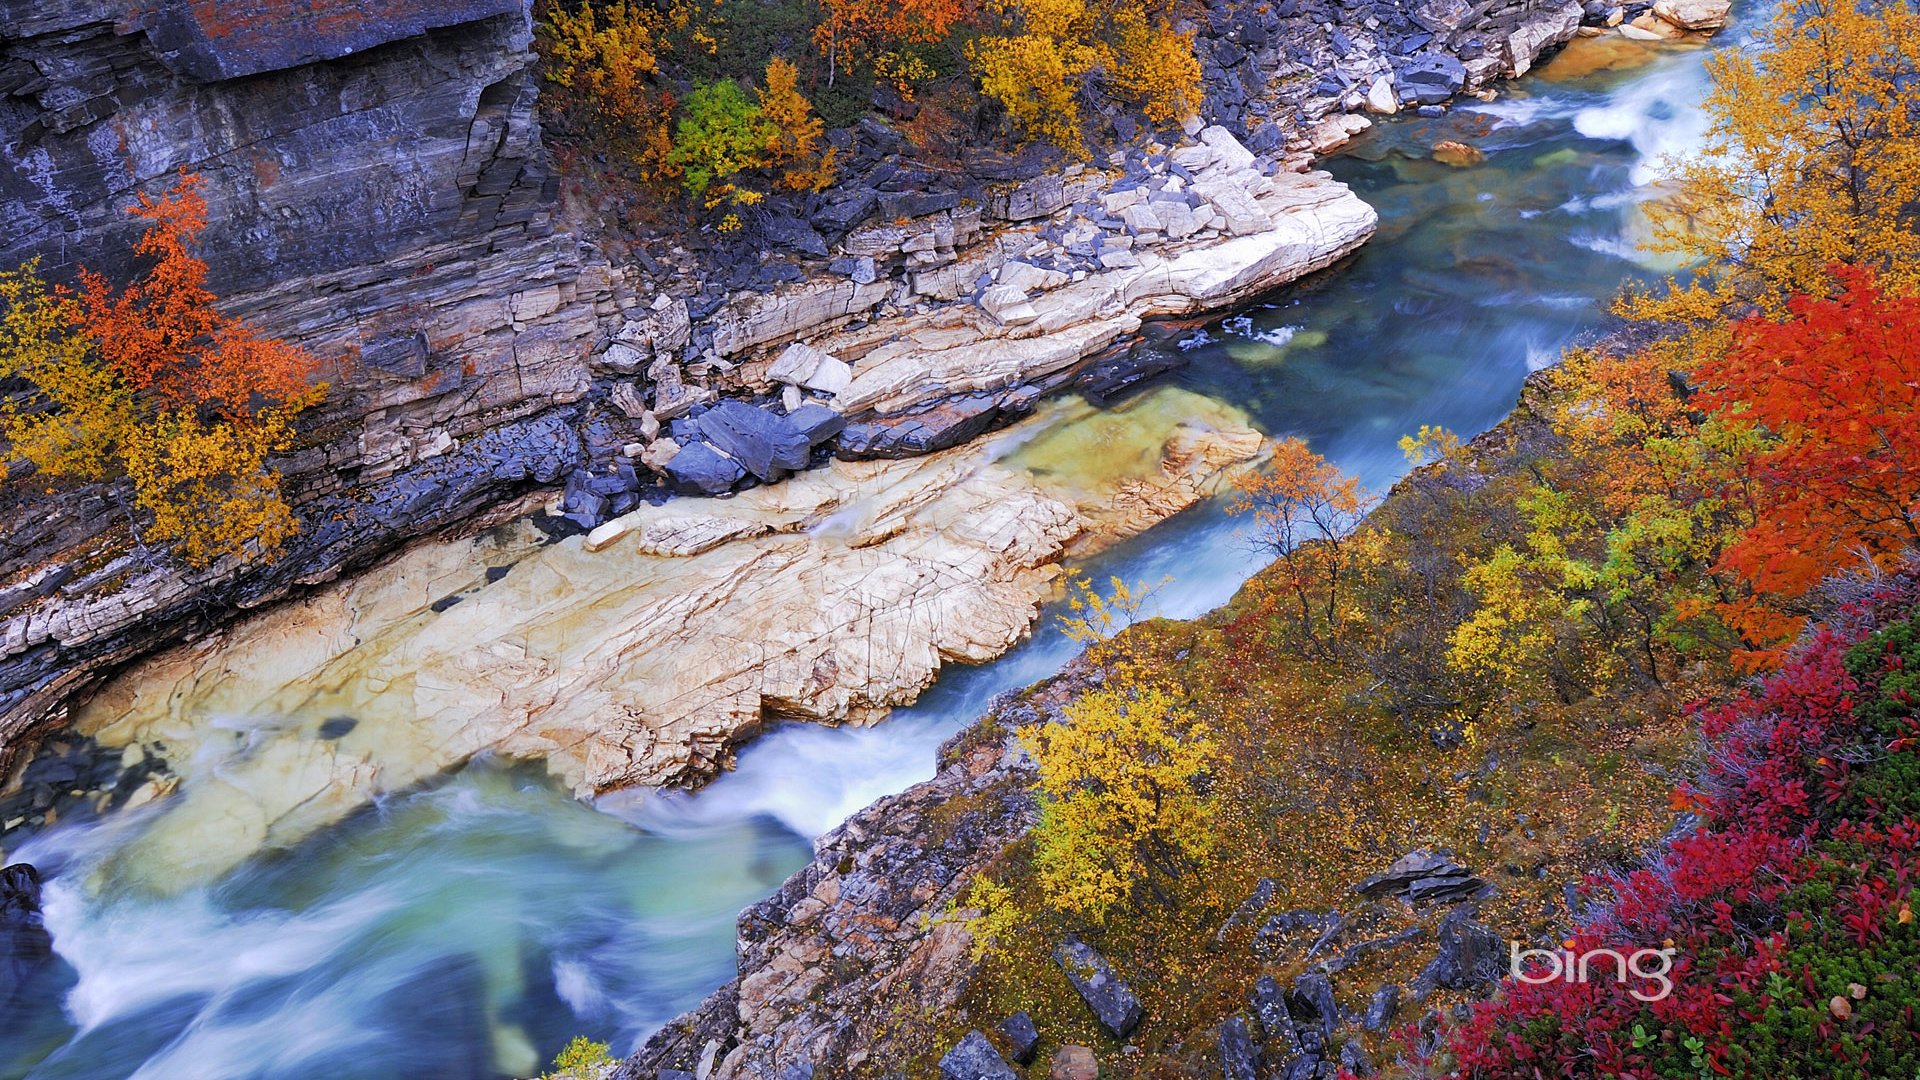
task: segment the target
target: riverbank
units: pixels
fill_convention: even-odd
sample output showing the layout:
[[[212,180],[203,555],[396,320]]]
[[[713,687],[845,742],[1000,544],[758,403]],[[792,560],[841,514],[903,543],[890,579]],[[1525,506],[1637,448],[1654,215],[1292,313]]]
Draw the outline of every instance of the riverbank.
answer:
[[[737,978],[654,1036],[612,1076],[645,1080],[671,1068],[719,1080],[807,1071],[836,1076],[928,1075],[969,1030],[980,1030],[1008,1061],[1023,1053],[1016,1013],[1034,1028],[1042,1068],[1064,1045],[1120,1075],[1218,1075],[1229,1040],[1218,1026],[1244,1008],[1265,1017],[1276,1000],[1293,1018],[1251,1029],[1277,1059],[1352,1066],[1398,1052],[1387,1030],[1411,1022],[1427,1034],[1458,1005],[1480,999],[1504,972],[1504,942],[1550,936],[1584,875],[1628,859],[1674,824],[1664,799],[1691,739],[1680,703],[1721,675],[1473,719],[1470,732],[1423,726],[1397,704],[1378,663],[1391,654],[1420,664],[1419,626],[1368,620],[1368,643],[1331,662],[1273,643],[1288,620],[1272,601],[1281,570],[1259,573],[1225,607],[1190,622],[1157,620],[1133,627],[1037,686],[996,700],[987,715],[942,746],[935,778],[858,812],[816,844],[816,858],[773,896],[740,915]],[[1030,899],[1035,770],[1017,735],[1032,725],[1058,723],[1076,698],[1126,677],[1164,683],[1262,777],[1265,810],[1234,831],[1235,857],[1215,862],[1164,908],[1130,909],[1099,928],[1043,918],[987,942],[976,940],[970,886],[987,877]],[[1551,368],[1531,377],[1513,414],[1448,461],[1419,470],[1396,486],[1370,520],[1423,550],[1480,551],[1505,537],[1532,467],[1557,453]],[[1111,963],[1108,988],[1083,997],[1060,978],[1054,952],[1072,930]],[[1136,998],[1145,1018],[1116,1031],[1105,1012],[1118,993]]]

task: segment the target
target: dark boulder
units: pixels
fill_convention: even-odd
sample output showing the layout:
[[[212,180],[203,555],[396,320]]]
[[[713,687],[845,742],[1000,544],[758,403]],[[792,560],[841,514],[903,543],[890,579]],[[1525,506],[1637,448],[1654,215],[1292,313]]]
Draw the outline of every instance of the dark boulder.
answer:
[[[1355,887],[1355,891],[1368,898],[1399,896],[1414,902],[1445,901],[1463,899],[1480,889],[1484,882],[1471,874],[1470,870],[1442,853],[1418,850],[1397,859],[1385,872],[1368,877]]]
[[[665,466],[668,481],[675,490],[683,493],[715,495],[727,493],[747,475],[745,469],[737,462],[702,443],[691,443],[680,450]]]
[[[1420,105],[1439,104],[1450,99],[1464,88],[1467,75],[1464,65],[1451,54],[1439,52],[1427,52],[1414,57],[1398,70],[1396,80],[1404,96]]]
[[[1144,1018],[1144,1008],[1129,987],[1117,977],[1106,960],[1090,946],[1076,938],[1070,938],[1054,950],[1055,962],[1100,1023],[1117,1039],[1125,1039]]]
[[[1220,1028],[1218,1043],[1222,1080],[1256,1080],[1259,1056],[1252,1040],[1247,1022],[1243,1017],[1236,1015],[1223,1022]]]
[[[787,472],[807,467],[810,447],[806,437],[787,418],[758,407],[734,400],[724,400],[702,413],[693,421],[701,438],[734,460],[758,479],[769,482],[779,479]]]
[[[998,1030],[1007,1041],[1014,1061],[1021,1065],[1031,1064],[1037,1053],[1040,1037],[1034,1022],[1027,1012],[1021,1011],[1009,1016],[998,1025]]]
[[[1388,984],[1375,992],[1370,999],[1363,1017],[1362,1025],[1368,1032],[1383,1032],[1391,1024],[1398,1009],[1400,993],[1399,985]]]
[[[1018,1074],[1009,1066],[982,1032],[973,1029],[940,1060],[939,1067],[943,1080],[1019,1080]]]
[[[1298,1017],[1310,1016],[1317,1020],[1322,1034],[1329,1035],[1344,1021],[1336,1001],[1330,979],[1322,972],[1314,971],[1303,974],[1295,980],[1289,999],[1289,1006]]]
[[[993,428],[1002,418],[1001,397],[989,394],[975,394],[944,401],[914,413],[884,417],[847,425],[841,433],[836,453],[841,459],[900,458],[918,456],[965,443]]]
[[[1263,1041],[1283,1054],[1297,1054],[1300,1047],[1285,993],[1272,976],[1261,976],[1255,983],[1250,995],[1250,1001]]]
[[[817,446],[833,438],[845,428],[846,422],[842,414],[826,406],[808,403],[803,405],[789,413],[785,419],[806,438],[810,446]]]
[[[1471,989],[1486,986],[1498,981],[1505,973],[1507,962],[1504,941],[1488,927],[1472,918],[1470,907],[1461,907],[1453,910],[1442,922],[1436,933],[1439,949],[1435,959],[1421,972],[1422,982],[1454,989]]]

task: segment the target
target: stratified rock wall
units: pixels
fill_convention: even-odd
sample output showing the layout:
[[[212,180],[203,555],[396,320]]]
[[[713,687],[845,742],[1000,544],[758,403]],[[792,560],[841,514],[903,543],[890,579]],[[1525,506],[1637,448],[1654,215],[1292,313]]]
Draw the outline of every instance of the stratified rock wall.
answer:
[[[126,209],[169,188],[184,169],[201,175],[211,223],[200,244],[215,286],[235,312],[310,348],[328,363],[329,401],[307,420],[304,447],[281,466],[307,524],[284,564],[254,574],[154,575],[101,542],[125,519],[114,491],[92,487],[49,496],[30,484],[0,491],[0,579],[43,565],[46,569],[0,592],[0,615],[15,615],[0,638],[0,752],[87,668],[139,652],[169,633],[333,575],[411,535],[464,518],[533,482],[553,483],[581,460],[581,438],[555,416],[588,391],[587,355],[604,341],[597,318],[613,310],[608,266],[555,219],[557,182],[548,170],[534,107],[538,89],[526,0],[344,0],[129,3],[15,1],[0,8],[0,266],[38,257],[48,278],[68,282],[80,266],[120,275],[141,225]],[[53,635],[25,613],[49,597],[119,590],[92,628]],[[91,557],[106,576],[75,569]]]
[[[16,4],[0,18],[0,140],[0,266],[38,256],[48,277],[67,281],[82,264],[115,276],[125,271],[141,222],[126,212],[139,194],[158,195],[184,170],[200,174],[212,224],[200,242],[216,290],[269,331],[301,341],[330,362],[334,391],[318,425],[327,438],[287,468],[303,494],[376,478],[446,450],[450,440],[585,392],[595,294],[606,290],[603,266],[582,277],[583,253],[552,221],[553,193],[533,109],[537,88],[525,0],[276,3],[268,0],[213,4],[168,0],[151,9],[78,0],[60,5]],[[15,537],[8,561],[36,556]]]

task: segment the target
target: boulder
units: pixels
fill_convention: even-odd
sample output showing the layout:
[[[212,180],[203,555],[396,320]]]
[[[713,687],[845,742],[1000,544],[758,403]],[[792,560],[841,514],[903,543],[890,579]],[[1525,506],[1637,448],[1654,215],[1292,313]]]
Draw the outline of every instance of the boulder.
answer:
[[[1238,139],[1224,127],[1214,125],[1203,129],[1198,136],[1202,143],[1212,149],[1214,164],[1229,169],[1243,169],[1252,167],[1256,156],[1240,143]]]
[[[1076,938],[1070,938],[1054,950],[1054,960],[1099,1022],[1115,1039],[1125,1039],[1144,1018],[1144,1008],[1129,987],[1119,979],[1105,959],[1089,945]]]
[[[1099,1070],[1098,1061],[1090,1048],[1076,1045],[1065,1045],[1056,1050],[1049,1063],[1049,1080],[1099,1080]]]
[[[984,1034],[973,1029],[940,1060],[939,1067],[943,1080],[1019,1080],[1018,1074],[1007,1064]]]
[[[1467,874],[1468,869],[1443,853],[1420,849],[1404,854],[1381,873],[1369,876],[1354,887],[1357,894],[1370,899],[1393,895],[1404,895],[1410,886],[1417,881],[1431,877],[1448,877]]]
[[[760,480],[770,482],[790,471],[806,468],[811,447],[806,437],[786,418],[762,408],[734,400],[724,400],[701,414],[694,420],[699,435]]]
[[[1732,0],[1657,0],[1652,9],[1658,17],[1682,29],[1694,31],[1714,31],[1725,27],[1728,23]]]
[[[1377,114],[1388,115],[1396,113],[1399,108],[1399,100],[1394,88],[1391,75],[1382,73],[1372,82],[1365,95],[1364,102],[1368,110]]]
[[[1286,999],[1286,995],[1272,975],[1264,975],[1257,979],[1250,995],[1250,1003],[1263,1040],[1270,1046],[1277,1047],[1284,1053],[1297,1053],[1299,1048],[1293,1020]]]
[[[728,492],[746,476],[746,470],[736,461],[706,444],[695,442],[682,448],[664,463],[663,470],[669,483],[675,490],[685,494],[719,495]]]
[[[1030,1064],[1035,1059],[1040,1039],[1036,1026],[1028,1013],[1021,1011],[1009,1016],[998,1025],[998,1030],[1007,1041],[1015,1063],[1024,1066]]]
[[[1464,88],[1467,77],[1466,69],[1460,60],[1448,53],[1424,53],[1415,57],[1399,70],[1397,79],[1402,95],[1421,105],[1442,103],[1450,99]]]
[[[1265,232],[1275,228],[1275,221],[1259,204],[1249,191],[1231,177],[1211,176],[1193,183],[1192,190],[1218,213],[1225,220],[1227,231],[1237,236]]]
[[[1578,0],[1564,0],[1564,3],[1549,3],[1529,13],[1508,37],[1503,50],[1507,74],[1515,78],[1526,74],[1540,55],[1553,46],[1570,40],[1577,33],[1584,12]]]
[[[24,985],[49,963],[52,957],[52,941],[44,926],[41,911],[41,878],[35,867],[25,862],[0,868],[0,1005],[4,1005],[18,995]]]
[[[1455,989],[1471,989],[1490,985],[1504,976],[1508,962],[1505,942],[1488,927],[1472,918],[1470,907],[1460,907],[1453,910],[1442,922],[1436,934],[1439,950],[1433,961],[1422,972],[1420,978],[1423,983]]]
[[[822,405],[810,403],[804,404],[788,413],[786,420],[805,437],[810,446],[817,446],[831,439],[842,431],[846,425],[845,417],[835,410]]]
[[[1221,1067],[1222,1080],[1257,1080],[1258,1053],[1252,1041],[1247,1022],[1243,1017],[1236,1015],[1221,1024],[1218,1039],[1218,1051]]]
[[[1290,1006],[1297,1014],[1309,1014],[1317,1020],[1323,1034],[1330,1035],[1341,1024],[1343,1019],[1333,992],[1331,981],[1323,972],[1311,971],[1296,978],[1289,999]]]
[[[1375,992],[1370,998],[1362,1019],[1362,1026],[1369,1032],[1381,1032],[1386,1030],[1393,1020],[1398,1008],[1400,993],[1400,987],[1395,984],[1388,984]]]
[[[1025,291],[1009,285],[999,284],[984,290],[978,302],[980,307],[1000,325],[1019,325],[1032,322],[1039,318],[1039,314],[1029,301]]]
[[[786,348],[767,370],[767,378],[774,382],[803,388],[826,394],[836,394],[844,390],[851,380],[851,366],[826,352],[805,344],[796,342]]]
[[[842,460],[884,459],[916,456],[960,445],[991,429],[1001,418],[1001,396],[996,394],[975,394],[946,400],[908,414],[884,417],[845,426],[836,453]]]

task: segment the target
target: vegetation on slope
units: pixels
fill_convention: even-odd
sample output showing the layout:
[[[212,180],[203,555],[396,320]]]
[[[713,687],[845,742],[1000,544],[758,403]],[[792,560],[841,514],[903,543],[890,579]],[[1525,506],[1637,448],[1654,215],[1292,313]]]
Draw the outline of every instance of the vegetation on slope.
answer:
[[[609,167],[667,192],[677,187],[700,206],[730,215],[730,208],[759,202],[770,190],[820,191],[835,179],[834,151],[823,140],[824,127],[850,125],[881,100],[921,149],[938,152],[1006,136],[1021,143],[1046,143],[1074,157],[1086,157],[1085,103],[1136,110],[1152,123],[1180,121],[1199,108],[1201,74],[1190,31],[1176,30],[1174,6],[1161,0],[825,0],[818,4],[782,0],[677,0],[658,8],[625,0],[549,0],[539,8],[539,41],[547,85],[541,104],[561,142],[603,156]]]
[[[0,401],[0,434],[40,482],[130,480],[136,543],[169,546],[190,565],[203,568],[219,558],[270,558],[298,528],[267,457],[292,445],[294,416],[322,400],[327,387],[315,383],[316,358],[216,310],[217,298],[206,285],[207,265],[192,254],[192,244],[207,222],[195,175],[183,174],[173,190],[156,202],[142,195],[131,211],[148,224],[134,251],[151,264],[124,286],[84,271],[78,291],[47,285],[33,262],[0,274],[0,379],[21,390]]]
[[[1245,1007],[1253,982],[1326,966],[1310,949],[1259,941],[1229,917],[1263,878],[1275,883],[1266,911],[1350,908],[1352,884],[1409,848],[1443,848],[1496,881],[1479,915],[1517,941],[1558,942],[1569,917],[1562,886],[1593,876],[1614,899],[1574,940],[1679,943],[1690,989],[1649,1007],[1615,984],[1540,991],[1516,985],[1449,1035],[1434,1025],[1465,1013],[1445,988],[1426,998],[1422,1027],[1370,1046],[1406,1055],[1400,1068],[1471,1075],[1787,1075],[1823,1054],[1855,1076],[1912,1075],[1910,856],[1907,690],[1896,679],[1912,629],[1893,628],[1842,667],[1836,657],[1863,620],[1839,602],[1858,581],[1903,568],[1920,539],[1920,440],[1912,388],[1920,383],[1920,276],[1911,119],[1920,113],[1920,25],[1905,5],[1809,3],[1782,10],[1762,55],[1726,54],[1714,63],[1712,154],[1679,168],[1660,242],[1697,260],[1698,271],[1659,294],[1624,298],[1631,325],[1607,347],[1579,351],[1533,384],[1519,414],[1472,446],[1430,429],[1406,442],[1420,469],[1353,533],[1344,531],[1368,499],[1298,446],[1279,446],[1278,469],[1242,493],[1254,535],[1280,557],[1223,612],[1192,624],[1150,622],[1095,642],[1089,656],[1105,686],[1058,722],[1065,734],[1023,734],[1040,767],[1041,827],[982,876],[966,899],[986,956],[969,1015],[1032,1011],[1046,1038],[1098,1047],[1120,1075],[1199,1075],[1214,1051],[1202,1032]],[[1140,995],[1148,1015],[1126,1054],[1094,1025],[1052,961],[1051,948],[1070,933],[1095,943]],[[1356,987],[1414,978],[1401,953],[1382,949],[1341,982]],[[1372,906],[1373,938],[1414,931],[1422,912]],[[1677,815],[1706,829],[1656,850]],[[1799,814],[1760,836],[1747,814]],[[1711,740],[1705,762],[1689,754],[1699,715]],[[1763,690],[1739,692],[1745,674],[1778,671]],[[924,1043],[930,1054],[958,1034],[932,1024]],[[1736,704],[1695,714],[1686,703],[1732,697]],[[1859,710],[1840,697],[1858,685],[1874,694]],[[1898,608],[1904,584],[1874,602]]]

